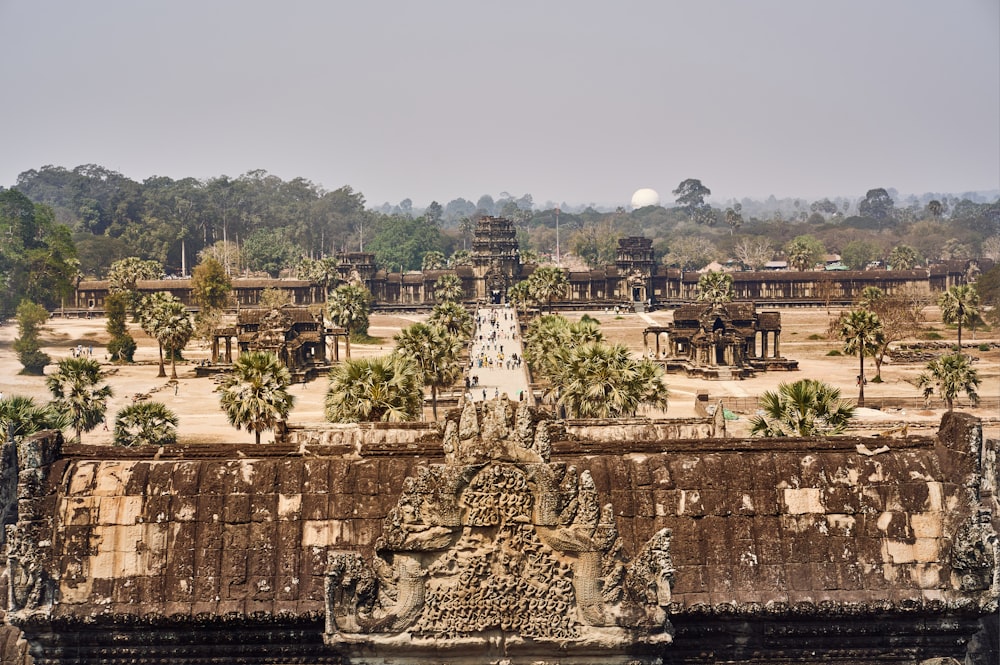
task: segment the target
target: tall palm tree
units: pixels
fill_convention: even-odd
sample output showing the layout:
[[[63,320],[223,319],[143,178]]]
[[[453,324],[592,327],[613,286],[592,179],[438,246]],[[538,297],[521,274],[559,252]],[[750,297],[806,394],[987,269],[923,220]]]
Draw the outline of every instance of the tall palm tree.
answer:
[[[829,435],[843,432],[854,413],[854,407],[840,398],[840,390],[824,382],[812,379],[803,379],[792,383],[781,383],[777,392],[767,391],[760,396],[759,405],[764,413],[752,418],[750,431],[752,435],[769,437]]]
[[[44,405],[37,405],[32,397],[13,395],[0,400],[0,442],[15,440],[42,430],[49,429],[62,430],[69,426],[68,418],[48,404]]]
[[[461,341],[441,327],[417,323],[404,329],[394,337],[396,344],[395,352],[412,360],[418,365],[424,385],[430,385],[432,396],[432,417],[437,420],[437,389],[451,387],[462,374],[462,366],[459,357],[462,347]]]
[[[569,285],[566,273],[563,269],[552,266],[544,266],[536,269],[528,278],[528,289],[534,299],[540,302],[546,302],[551,313],[554,299],[565,297],[569,289]]]
[[[274,429],[277,423],[286,419],[294,403],[294,398],[288,391],[292,375],[273,353],[261,351],[242,353],[237,359],[231,372],[222,383],[220,403],[230,423],[238,429],[244,428],[255,433],[255,442],[259,444],[261,431]]]
[[[423,389],[418,366],[412,361],[397,354],[392,354],[385,356],[345,361],[331,370],[329,387],[325,399],[325,415],[330,422],[395,422],[416,420],[420,413],[423,399]]]
[[[599,342],[591,342],[576,346],[563,347],[557,353],[552,389],[558,393],[557,404],[566,408],[572,418],[614,418],[634,416],[641,404],[666,408],[668,392],[663,380],[663,371],[660,366],[644,359],[633,359],[627,347],[619,344],[610,345]]]
[[[918,380],[918,385],[925,389],[925,394],[929,396],[931,384],[937,385],[940,394],[945,401],[947,410],[952,412],[955,400],[961,392],[965,392],[973,404],[978,403],[978,395],[976,391],[980,381],[978,373],[972,366],[970,359],[959,353],[936,358],[928,362],[927,371],[921,374]]]
[[[367,332],[371,299],[371,294],[363,286],[352,284],[343,284],[332,291],[329,295],[327,305],[330,318],[336,325],[344,328],[350,336]]]
[[[844,340],[844,351],[849,354],[859,356],[859,372],[857,379],[859,389],[858,406],[864,408],[864,387],[866,382],[864,370],[864,361],[866,354],[872,356],[877,352],[883,340],[883,331],[881,322],[878,316],[868,311],[857,309],[841,315],[838,327],[839,336]]]
[[[434,284],[434,296],[440,303],[459,301],[464,294],[461,279],[455,274],[451,273],[447,273],[438,277]]]
[[[65,358],[59,362],[56,371],[46,377],[46,384],[53,396],[52,407],[67,417],[76,434],[75,439],[78,444],[81,440],[82,431],[89,432],[104,420],[108,400],[114,393],[109,385],[100,385],[105,377],[98,362],[90,358]]]
[[[114,445],[128,447],[147,445],[161,446],[175,443],[177,439],[176,427],[178,423],[177,415],[160,402],[138,402],[125,407],[117,412],[114,429]]]
[[[176,359],[193,335],[194,330],[191,318],[184,305],[180,301],[175,299],[156,309],[153,325],[154,334],[161,348],[169,351],[171,362],[171,379],[177,379],[176,364]]]
[[[703,302],[707,302],[714,306],[732,301],[734,296],[733,277],[731,274],[722,272],[709,272],[704,274],[699,278],[698,285],[698,301]]]
[[[159,356],[158,377],[166,377],[162,342],[155,333],[158,323],[164,316],[163,311],[178,299],[166,292],[156,292],[142,298],[136,313],[139,319],[142,330],[152,338],[157,340]]]
[[[958,353],[962,355],[962,333],[963,325],[971,323],[979,314],[979,305],[980,301],[978,293],[973,285],[955,285],[940,295],[938,302],[944,324],[957,324],[958,344]]]
[[[455,302],[448,301],[435,305],[427,322],[432,325],[436,325],[444,328],[451,334],[457,336],[461,341],[466,341],[470,338],[473,328],[473,317],[463,306]]]

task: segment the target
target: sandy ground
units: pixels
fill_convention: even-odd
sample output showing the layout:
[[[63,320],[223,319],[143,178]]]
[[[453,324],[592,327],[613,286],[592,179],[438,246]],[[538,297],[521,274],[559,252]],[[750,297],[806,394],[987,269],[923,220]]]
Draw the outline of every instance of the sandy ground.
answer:
[[[195,378],[194,365],[211,355],[208,347],[195,341],[185,350],[186,362],[178,365],[177,387],[166,378],[158,378],[157,346],[137,325],[130,324],[130,331],[139,345],[134,365],[120,366],[106,364],[104,319],[52,319],[45,325],[42,348],[56,360],[70,356],[78,344],[87,352],[93,345],[93,355],[112,374],[107,378],[114,391],[108,410],[109,430],[117,410],[133,401],[135,394],[147,394],[179,414],[179,438],[183,443],[253,442],[253,435],[231,427],[221,410],[215,382],[210,378]],[[800,371],[792,373],[762,373],[751,379],[739,381],[710,381],[669,374],[668,379],[671,395],[668,416],[687,417],[694,415],[694,397],[698,390],[708,390],[712,398],[724,396],[755,397],[767,390],[774,390],[780,382],[817,377],[840,387],[845,397],[856,397],[857,358],[849,357],[830,357],[825,354],[841,344],[825,336],[829,321],[838,314],[824,309],[782,310],[783,331],[781,338],[782,354],[799,361]],[[18,329],[12,322],[0,327],[0,389],[5,395],[22,394],[46,402],[50,397],[42,377],[20,376],[21,367],[11,346]],[[637,353],[643,352],[642,330],[650,323],[641,315],[599,311],[588,313],[599,320],[606,339],[626,344]],[[368,345],[352,344],[352,357],[386,354],[393,347],[392,336],[401,328],[425,318],[421,315],[375,315],[371,317],[370,335],[382,342]],[[883,365],[883,384],[867,383],[866,397],[889,396],[921,396],[913,381],[923,368],[921,364]],[[296,402],[289,421],[296,423],[323,422],[323,399],[327,381],[320,379],[291,388]],[[934,425],[941,419],[941,410],[914,410],[885,413],[864,408],[858,416],[861,423],[908,421],[915,424]],[[984,397],[1000,396],[1000,350],[987,352],[973,351],[981,378],[980,394]],[[956,333],[941,325],[939,314],[934,308],[927,309],[927,327],[952,340]],[[111,432],[100,427],[82,436],[85,443],[111,443]],[[981,409],[974,412],[990,420],[986,427],[989,436],[1000,436],[999,415]],[[671,312],[663,311],[646,315],[661,324],[670,322]],[[736,433],[745,428],[746,417],[731,424]],[[866,371],[869,377],[874,376],[873,362]],[[269,432],[262,434],[262,441],[270,440]]]

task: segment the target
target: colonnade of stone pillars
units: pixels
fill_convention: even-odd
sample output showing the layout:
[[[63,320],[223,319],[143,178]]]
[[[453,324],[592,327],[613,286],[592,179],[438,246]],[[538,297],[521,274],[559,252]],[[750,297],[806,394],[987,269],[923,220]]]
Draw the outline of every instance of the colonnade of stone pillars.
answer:
[[[212,348],[212,363],[217,364],[221,363],[230,365],[233,361],[233,342],[234,338],[230,336],[213,337]],[[220,356],[220,340],[224,342],[224,354]]]
[[[780,330],[775,331],[760,331],[761,338],[760,353],[759,358],[767,358],[769,350],[769,334],[773,339],[773,351],[770,357],[775,358],[780,358]]]

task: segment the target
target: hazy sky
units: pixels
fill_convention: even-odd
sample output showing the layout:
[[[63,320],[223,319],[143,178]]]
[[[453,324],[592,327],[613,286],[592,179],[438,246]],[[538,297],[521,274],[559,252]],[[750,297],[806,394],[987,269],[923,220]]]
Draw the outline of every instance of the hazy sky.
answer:
[[[12,186],[19,172],[49,164],[68,167],[94,162],[140,181],[152,175],[205,178],[263,169],[284,179],[301,176],[330,189],[350,184],[372,205],[409,198],[418,206],[489,193],[533,194],[535,202],[626,204],[637,187],[655,187],[666,202],[681,179],[700,178],[719,202],[732,197],[860,195],[872,187],[894,187],[903,194],[997,189],[1000,185],[1000,3],[996,0],[567,1],[219,1],[0,0],[0,184]]]

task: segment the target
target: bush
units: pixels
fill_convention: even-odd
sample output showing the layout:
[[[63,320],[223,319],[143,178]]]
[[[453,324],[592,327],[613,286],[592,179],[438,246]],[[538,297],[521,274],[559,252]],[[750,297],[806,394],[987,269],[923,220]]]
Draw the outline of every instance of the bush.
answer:
[[[984,352],[988,352],[990,349],[990,345],[986,343],[982,343],[977,347],[979,351]]]
[[[944,338],[938,333],[933,331],[923,333],[923,338],[927,340],[940,340]]]
[[[828,356],[841,356],[843,355],[840,350],[834,349],[825,354]]]
[[[18,352],[19,360],[23,367],[21,374],[28,375],[43,375],[44,371],[44,367],[51,363],[51,359],[49,355],[36,349]]]
[[[811,341],[816,341],[824,339],[823,335],[815,334],[816,333],[809,335],[807,339]]]
[[[136,342],[130,334],[126,334],[111,340],[106,347],[112,362],[121,363],[132,363],[137,346]]]

